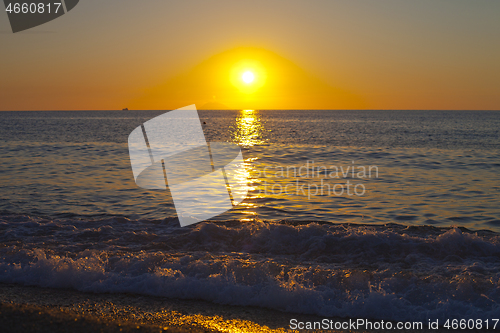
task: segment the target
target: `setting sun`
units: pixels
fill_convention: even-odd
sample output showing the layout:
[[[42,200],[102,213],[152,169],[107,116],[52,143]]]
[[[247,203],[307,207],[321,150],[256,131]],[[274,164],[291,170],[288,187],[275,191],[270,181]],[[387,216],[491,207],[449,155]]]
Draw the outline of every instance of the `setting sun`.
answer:
[[[242,76],[242,80],[247,84],[249,84],[253,82],[255,78],[255,75],[250,71],[245,71]]]
[[[237,49],[236,52],[228,52],[226,60],[230,67],[229,74],[230,81],[243,95],[239,97],[234,96],[239,100],[245,99],[248,103],[248,99],[252,94],[255,98],[257,92],[262,92],[262,89],[266,84],[268,76],[268,69],[263,64],[269,65],[273,62],[270,61],[271,57],[267,54],[263,55],[256,52],[252,52],[247,49]],[[244,94],[248,97],[243,97]]]

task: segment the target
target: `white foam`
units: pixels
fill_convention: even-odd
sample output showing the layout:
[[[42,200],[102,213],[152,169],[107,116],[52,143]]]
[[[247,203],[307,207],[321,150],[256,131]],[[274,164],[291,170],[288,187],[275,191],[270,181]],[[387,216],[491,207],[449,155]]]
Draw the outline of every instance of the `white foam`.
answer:
[[[500,248],[499,235],[492,233],[469,233],[456,228],[406,227],[398,225],[376,226],[354,226],[312,223],[296,224],[273,222],[243,222],[203,223],[191,228],[178,228],[177,222],[145,220],[109,219],[98,221],[47,221],[18,216],[1,218],[0,228],[7,231],[0,236],[1,241],[7,246],[1,249],[0,281],[4,282],[96,292],[123,292],[188,299],[201,299],[224,304],[265,307],[292,312],[331,316],[373,318],[389,320],[418,320],[456,318],[497,318],[500,314]]]

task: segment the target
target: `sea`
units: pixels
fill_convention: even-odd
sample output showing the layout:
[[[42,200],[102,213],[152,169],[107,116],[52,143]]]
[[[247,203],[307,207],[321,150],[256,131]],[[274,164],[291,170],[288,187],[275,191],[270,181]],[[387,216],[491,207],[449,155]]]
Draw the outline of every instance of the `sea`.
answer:
[[[168,111],[124,111],[44,111],[0,112],[0,282],[42,287],[65,288],[94,293],[128,293],[172,298],[201,300],[221,304],[260,307],[287,312],[330,317],[362,318],[401,321],[406,320],[487,319],[500,318],[500,111],[346,110],[230,110],[198,111],[206,142],[231,142],[241,146],[248,194],[244,201],[225,213],[186,227],[180,226],[170,191],[142,189],[135,184],[128,148],[128,136],[137,126]]]

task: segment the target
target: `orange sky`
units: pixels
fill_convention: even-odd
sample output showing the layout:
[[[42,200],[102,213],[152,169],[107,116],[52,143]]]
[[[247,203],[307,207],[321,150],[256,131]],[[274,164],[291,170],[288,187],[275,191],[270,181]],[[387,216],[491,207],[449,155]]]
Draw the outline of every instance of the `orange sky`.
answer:
[[[341,89],[339,83],[337,87],[330,85],[307,72],[292,62],[272,52],[257,48],[240,47],[226,51],[209,58],[193,68],[174,77],[166,79],[165,82],[146,90],[140,97],[130,103],[131,107],[135,109],[160,109],[166,105],[170,108],[175,108],[195,102],[199,108],[216,108],[224,106],[231,109],[239,108],[248,109],[310,109],[347,108],[355,109],[364,107],[363,98]],[[242,77],[245,72],[251,72],[255,78],[252,83],[245,83]]]
[[[280,1],[208,1],[170,2],[155,0],[144,2],[117,0],[85,0],[66,15],[42,26],[12,35],[5,13],[0,13],[0,110],[37,110],[134,109],[172,109],[195,103],[200,107],[214,101],[232,108],[291,109],[500,109],[500,1],[429,0],[415,1],[394,0],[364,1],[317,0],[312,2],[298,0]],[[241,60],[257,62],[266,76],[265,83],[250,94],[244,92],[231,79],[231,73]]]

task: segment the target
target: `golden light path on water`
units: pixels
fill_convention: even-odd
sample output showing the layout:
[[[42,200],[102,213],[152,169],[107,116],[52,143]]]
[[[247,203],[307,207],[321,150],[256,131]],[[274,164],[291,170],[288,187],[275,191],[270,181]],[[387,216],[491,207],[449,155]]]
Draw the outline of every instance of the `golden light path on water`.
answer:
[[[240,145],[245,147],[249,147],[261,144],[265,142],[262,137],[264,130],[259,112],[255,110],[242,110],[239,114],[236,119],[236,128],[232,134],[233,138],[233,141]]]
[[[246,148],[265,143],[264,142],[263,135],[265,128],[263,127],[259,111],[255,110],[241,110],[236,119],[236,126],[233,131],[232,136],[233,141],[239,145]],[[250,193],[255,190],[255,187],[248,185],[251,180],[251,172],[253,168],[252,164],[257,160],[257,156],[252,158],[246,158],[244,164],[244,170],[239,178],[243,182],[247,184],[248,196],[250,196]],[[256,212],[251,210],[252,208],[256,208],[256,204],[246,200],[239,205],[239,206],[245,209],[241,213],[250,217],[246,218],[242,218],[241,221],[250,221],[255,218]]]

